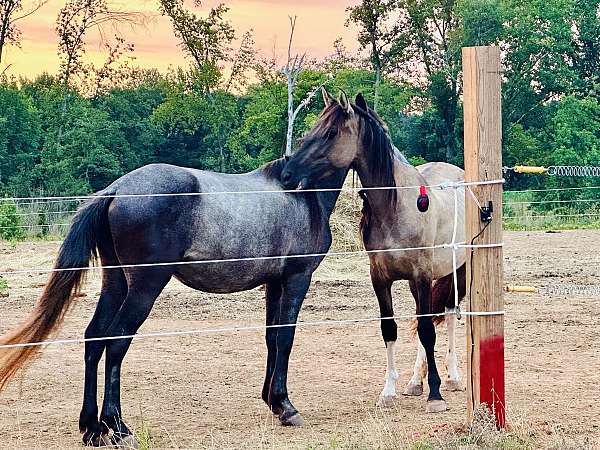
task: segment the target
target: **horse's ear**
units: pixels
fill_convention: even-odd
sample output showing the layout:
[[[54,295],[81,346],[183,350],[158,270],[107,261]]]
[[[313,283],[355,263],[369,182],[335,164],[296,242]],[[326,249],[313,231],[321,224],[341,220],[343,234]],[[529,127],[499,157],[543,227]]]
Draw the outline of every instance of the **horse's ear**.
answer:
[[[327,107],[334,103],[336,101],[335,100],[328,92],[325,88],[326,87],[321,87],[321,91],[325,107]]]
[[[353,110],[351,105],[347,97],[346,93],[342,91],[340,94],[339,101],[340,106],[349,114],[353,113]]]
[[[368,111],[368,106],[366,101],[362,93],[358,93],[355,99],[355,103],[357,106],[365,111]]]

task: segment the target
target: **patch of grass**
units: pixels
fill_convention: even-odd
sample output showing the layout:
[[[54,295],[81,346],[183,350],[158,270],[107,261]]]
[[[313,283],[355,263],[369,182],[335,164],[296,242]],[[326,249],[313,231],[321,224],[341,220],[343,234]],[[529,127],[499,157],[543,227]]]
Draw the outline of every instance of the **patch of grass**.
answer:
[[[560,230],[589,229],[600,229],[600,210],[596,204],[582,209],[574,206],[557,206],[559,204],[540,204],[532,203],[535,199],[532,192],[505,192],[503,209],[504,229],[514,231],[537,231]],[[546,206],[556,206],[549,209]]]
[[[543,448],[554,450],[573,450],[577,449],[590,450],[596,448],[600,442],[589,436],[570,436],[559,426],[546,424],[542,427],[534,427],[524,419],[516,417],[506,431],[496,429],[493,417],[483,406],[476,414],[476,419],[471,427],[446,425],[432,429],[428,432],[409,435],[399,429],[388,412],[382,411],[371,414],[369,419],[363,422],[363,428],[358,435],[334,438],[328,443],[311,444],[301,448],[308,450],[365,450],[369,449],[402,450],[531,450]]]
[[[4,277],[0,276],[0,297],[8,297],[9,295],[9,286],[8,282]]]
[[[138,450],[151,450],[155,448],[154,436],[152,432],[149,424],[142,415],[138,427],[134,430],[134,434],[137,444]]]
[[[600,229],[600,218],[592,218],[588,219],[579,217],[575,218],[565,218],[548,216],[543,218],[522,218],[506,219],[504,222],[504,229],[511,231],[539,231],[562,230],[591,229]]]

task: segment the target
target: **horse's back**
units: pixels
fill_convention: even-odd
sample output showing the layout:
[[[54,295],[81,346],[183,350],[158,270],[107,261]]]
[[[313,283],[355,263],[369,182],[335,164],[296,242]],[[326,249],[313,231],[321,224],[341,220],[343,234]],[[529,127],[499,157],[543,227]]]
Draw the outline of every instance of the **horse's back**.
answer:
[[[464,170],[454,165],[443,162],[430,162],[417,166],[416,168],[425,179],[428,185],[434,185],[447,182],[464,181]]]

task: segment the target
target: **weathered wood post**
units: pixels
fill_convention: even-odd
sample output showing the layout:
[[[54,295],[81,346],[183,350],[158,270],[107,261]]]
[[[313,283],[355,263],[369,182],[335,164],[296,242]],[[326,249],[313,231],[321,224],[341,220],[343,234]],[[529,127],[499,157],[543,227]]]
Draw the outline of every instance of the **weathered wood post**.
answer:
[[[464,141],[465,181],[486,181],[502,179],[501,77],[500,49],[496,47],[463,47],[464,99]],[[505,422],[504,339],[504,315],[467,316],[468,406],[468,422],[472,423],[474,410],[481,404],[487,404],[495,416],[497,425],[504,428]],[[467,249],[467,306],[471,312],[491,312],[504,310],[503,293],[503,263],[501,247]],[[502,216],[502,184],[476,185],[470,188],[481,206],[487,206],[491,200],[493,207],[493,218],[483,233],[473,242],[477,245],[502,243],[503,239]],[[468,243],[481,232],[485,224],[481,219],[479,207],[466,188],[466,235]]]

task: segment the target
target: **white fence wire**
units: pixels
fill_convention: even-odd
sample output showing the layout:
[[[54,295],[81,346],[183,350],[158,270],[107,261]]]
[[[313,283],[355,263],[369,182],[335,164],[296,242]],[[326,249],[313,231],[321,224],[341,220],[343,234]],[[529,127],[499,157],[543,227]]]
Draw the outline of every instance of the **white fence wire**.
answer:
[[[175,261],[117,265],[55,268],[40,268],[0,271],[0,276],[22,274],[111,269],[120,269],[140,267],[171,266],[201,264],[207,264],[264,260],[340,256],[387,252],[418,251],[441,249],[452,249],[455,304],[455,311],[447,313],[475,316],[503,315],[505,311],[470,311],[462,312],[458,309],[457,268],[457,251],[468,248],[475,249],[502,247],[503,243],[472,245],[457,241],[458,207],[458,192],[460,188],[479,185],[502,184],[504,179],[495,180],[474,182],[450,182],[429,186],[429,188],[454,189],[454,218],[452,242],[429,246],[356,251],[350,252],[336,252],[284,255],[257,256],[241,258],[230,258],[192,261]],[[412,319],[446,315],[438,314],[404,315],[400,316],[337,320],[329,320],[288,324],[240,326],[197,330],[144,333],[125,336],[107,336],[95,338],[69,339],[61,339],[0,345],[0,349],[7,348],[51,345],[63,345],[103,340],[149,338],[198,334],[219,333],[259,330],[274,328],[325,325],[336,325],[392,319]],[[353,188],[296,190],[288,191],[283,190],[263,191],[242,191],[160,194],[82,196],[21,198],[4,199],[0,200],[45,200],[50,201],[100,198],[176,196],[217,195],[238,194],[318,192],[399,189],[419,189],[423,186],[398,186],[400,187]]]

